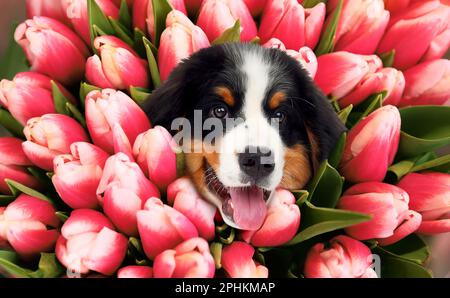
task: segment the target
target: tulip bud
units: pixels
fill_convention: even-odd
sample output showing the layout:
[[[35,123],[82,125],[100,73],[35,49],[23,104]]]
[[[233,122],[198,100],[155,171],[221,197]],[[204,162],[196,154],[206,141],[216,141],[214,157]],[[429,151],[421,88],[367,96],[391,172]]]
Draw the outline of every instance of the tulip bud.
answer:
[[[5,79],[0,82],[0,103],[10,111],[11,115],[23,125],[25,125],[30,118],[37,117],[50,113],[55,113],[55,109],[53,100],[52,91],[51,78],[34,72],[23,72],[17,74],[12,81],[7,80]],[[76,102],[75,98],[62,86],[58,83],[55,82],[64,96],[74,103]]]
[[[145,174],[157,185],[160,190],[165,190],[168,185],[176,179],[177,175],[177,159],[176,154],[181,152],[181,150],[173,139],[169,132],[164,128],[160,126],[155,127],[139,135],[136,139],[133,150],[137,162]]]
[[[133,27],[138,28],[143,32],[147,31],[153,42],[155,39],[155,22],[153,8],[153,0],[135,0],[133,6]],[[184,2],[183,0],[168,0],[169,4],[171,5],[173,9],[181,12],[186,15],[187,14]]]
[[[0,240],[6,240],[11,246],[22,258],[27,259],[33,258],[37,256],[42,252],[51,252],[59,235],[56,229],[59,225],[59,221],[55,214],[55,208],[47,201],[24,194],[21,194],[3,210],[3,214],[0,214]]]
[[[91,137],[94,143],[110,154],[114,153],[114,142],[113,131],[114,125],[120,125],[131,144],[134,142],[139,134],[151,128],[150,123],[146,115],[138,105],[128,96],[123,92],[110,89],[105,89],[101,91],[93,91],[88,94],[86,98],[86,120],[88,129]]]
[[[31,188],[41,188],[41,183],[26,170],[26,166],[31,166],[32,164],[25,155],[22,149],[22,140],[11,137],[0,137],[0,194],[12,194],[4,179],[10,179],[25,185]]]
[[[157,256],[154,261],[154,278],[210,278],[214,277],[215,270],[214,261],[209,249],[208,243],[203,238],[193,238],[183,242],[172,249],[166,250]]]
[[[161,79],[164,81],[168,78],[171,72],[178,64],[181,60],[186,58],[195,52],[203,48],[209,47],[210,44],[206,35],[200,27],[194,25],[184,14],[176,10],[172,10],[168,15],[166,21],[166,27],[161,36],[161,44],[158,53],[158,63],[160,70]]]
[[[199,232],[199,236],[207,240],[213,240],[215,235],[215,229],[214,218],[217,210],[215,206],[204,200],[196,190],[190,179],[186,177],[177,180],[168,186],[167,193],[168,203],[173,204],[173,208],[177,210],[187,217],[195,226]]]
[[[270,200],[265,221],[260,229],[256,231],[243,231],[241,235],[246,242],[258,247],[267,247],[280,246],[286,243],[294,237],[297,232],[300,225],[300,211],[295,199],[291,192],[283,189],[277,189]]]
[[[408,209],[409,197],[407,193],[400,188],[393,185],[377,182],[368,182],[355,185],[347,190],[341,198],[337,208],[372,215],[372,220],[345,228],[346,233],[358,240],[365,240],[377,238],[380,245],[388,245],[396,242],[402,239],[417,230],[421,222],[421,216],[416,212]]]
[[[118,38],[113,36],[99,36],[94,41],[94,46],[99,55],[95,55],[88,58],[86,65],[86,79],[94,85],[102,88],[127,89],[131,86],[145,88],[149,86],[149,74],[147,62],[139,57],[137,53],[127,44]]]
[[[249,41],[257,35],[257,30],[256,25],[248,9],[243,0],[204,0],[201,7],[197,21],[197,25],[202,28],[211,42],[218,38],[224,31],[232,27],[238,19],[240,20],[241,30],[241,41]]]
[[[58,0],[57,2],[61,1],[63,7],[66,12],[68,18],[72,25],[74,29],[83,39],[87,44],[91,44],[88,10],[88,5],[87,0]],[[96,3],[106,16],[114,19],[118,19],[119,15],[119,10],[117,6],[110,0],[95,0]]]
[[[158,198],[150,198],[145,204],[144,208],[145,209],[137,212],[137,221],[139,233],[141,238],[144,251],[148,258],[153,259],[159,254],[166,250],[174,247],[184,241],[191,238],[197,237],[198,233],[196,228],[188,218],[178,211],[164,204]],[[157,277],[156,266],[154,266],[155,273],[155,277]]]
[[[128,243],[127,239],[121,234],[114,231],[114,228],[110,221],[100,212],[89,209],[78,209],[73,211],[62,227],[61,231],[61,235],[58,239],[55,252],[58,259],[63,265],[74,273],[83,274],[87,274],[90,270],[95,271],[104,275],[113,275],[115,271],[119,268],[126,254]]]
[[[450,232],[450,174],[444,173],[437,173],[430,172],[426,173],[411,173],[405,176],[398,184],[398,186],[404,189],[409,195],[410,201],[409,207],[422,215],[422,222],[417,232],[425,234],[433,234]]]
[[[333,52],[335,53],[325,54],[317,58],[318,66],[315,81],[319,87],[326,95],[330,95],[335,99],[339,99],[343,97],[353,90],[366,75],[371,72],[375,72],[375,68],[379,67],[377,63],[381,64],[381,60],[372,55],[368,57],[347,52]],[[328,70],[333,69],[333,71]]]
[[[82,142],[72,143],[70,147],[71,154],[60,155],[54,158],[54,173],[52,180],[56,190],[64,202],[73,209],[90,208],[95,209],[98,205],[98,201],[96,191],[102,176],[102,170],[109,155],[101,149],[91,144]]]
[[[235,241],[231,244],[224,247],[222,251],[222,255],[221,262],[223,268],[230,278],[268,278],[268,270],[265,266],[257,264],[253,259],[254,252],[255,252],[254,248],[250,245],[244,242]]]
[[[395,54],[393,66],[401,70],[406,69],[416,64],[420,61],[424,61],[438,59],[444,56],[450,44],[450,6],[443,4],[437,1],[419,1],[410,6],[407,10],[397,14],[391,20],[378,48],[377,52],[381,54],[395,50]]]
[[[423,1],[421,0],[384,0],[384,3],[387,10],[393,15],[395,14],[406,10],[410,4],[411,4],[418,1]]]
[[[118,278],[152,278],[153,276],[153,270],[151,267],[145,266],[127,266],[118,270],[117,275]]]
[[[355,182],[378,181],[382,181],[386,174],[388,168],[392,163],[398,148],[400,136],[400,127],[401,119],[398,110],[393,106],[388,105],[378,109],[362,120],[354,127],[349,132],[340,166],[340,171],[348,181]]]
[[[75,142],[81,142],[89,140],[86,133],[79,123],[72,118],[62,114],[46,114],[46,115],[29,119],[24,129],[24,133],[27,139],[22,145],[24,153],[32,163],[41,168],[49,171],[53,171],[53,160],[57,155],[70,153],[70,145]]]
[[[86,58],[88,57],[89,51],[85,44],[76,34],[63,24],[55,20],[45,17],[36,16],[27,20],[18,26],[15,32],[15,40],[23,49],[31,65],[31,70],[44,74],[66,85],[77,83],[83,78],[84,74]]]
[[[338,101],[341,107],[345,107],[351,104],[358,105],[370,96],[384,91],[386,95],[383,102],[386,105],[397,105],[402,97],[405,86],[405,79],[403,73],[393,68],[384,68],[374,73],[368,73],[355,87],[351,92]]]
[[[244,0],[244,2],[248,8],[253,17],[259,16],[262,12],[265,6],[267,0]]]
[[[325,3],[320,3],[310,9],[305,9],[295,0],[268,0],[263,13],[259,30],[259,35],[263,43],[267,42],[270,38],[274,37],[280,39],[288,49],[297,50],[305,45],[310,48],[314,48],[318,42],[324,21],[326,12]]]
[[[400,106],[421,105],[443,105],[450,106],[450,60],[444,59],[437,59],[439,60],[428,61],[417,65],[405,71],[405,75],[406,85],[404,95],[400,102]]]
[[[66,24],[70,23],[67,18],[66,11],[61,2],[62,1],[48,0],[26,0],[27,19],[31,19],[35,16],[43,16],[55,19]]]
[[[346,51],[358,54],[373,54],[375,51],[383,35],[388,24],[390,15],[388,11],[384,9],[384,5],[383,0],[351,0],[344,1],[337,28],[336,34],[333,42],[335,51]],[[327,7],[329,11],[329,16],[326,23],[329,24],[340,0],[331,0],[327,2]]]
[[[376,272],[371,268],[372,260],[372,255],[370,249],[362,243],[347,236],[339,235],[330,240],[329,248],[326,248],[324,243],[318,243],[312,247],[307,256],[304,269],[305,277],[310,278],[377,278]]]
[[[97,189],[98,198],[103,207],[105,213],[120,231],[128,235],[137,236],[137,228],[136,213],[143,208],[146,201],[151,197],[159,197],[159,193],[156,187],[145,176],[137,164],[133,162],[123,153],[119,153],[110,157],[106,162],[100,182]]]

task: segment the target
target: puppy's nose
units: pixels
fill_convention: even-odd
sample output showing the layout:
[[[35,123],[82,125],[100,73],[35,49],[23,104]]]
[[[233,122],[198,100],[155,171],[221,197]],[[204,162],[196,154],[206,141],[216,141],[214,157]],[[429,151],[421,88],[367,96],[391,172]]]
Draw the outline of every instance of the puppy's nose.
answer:
[[[273,172],[275,166],[274,161],[272,154],[270,150],[266,148],[256,147],[247,147],[244,152],[239,154],[239,164],[242,171],[248,175],[256,180],[267,176]]]

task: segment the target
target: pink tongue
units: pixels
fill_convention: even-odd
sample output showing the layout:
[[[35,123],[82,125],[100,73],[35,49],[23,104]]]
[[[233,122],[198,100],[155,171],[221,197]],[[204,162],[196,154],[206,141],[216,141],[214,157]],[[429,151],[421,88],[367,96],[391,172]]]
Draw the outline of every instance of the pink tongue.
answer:
[[[264,195],[262,190],[255,187],[249,188],[231,188],[229,192],[231,197],[231,200],[233,208],[233,220],[241,229],[246,230],[255,230],[259,229],[264,222],[267,210],[266,203],[264,200]]]

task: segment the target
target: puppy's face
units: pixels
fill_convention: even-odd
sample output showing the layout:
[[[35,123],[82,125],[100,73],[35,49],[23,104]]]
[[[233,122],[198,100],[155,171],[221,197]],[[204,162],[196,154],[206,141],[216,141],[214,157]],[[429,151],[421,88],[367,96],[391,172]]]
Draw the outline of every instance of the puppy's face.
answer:
[[[219,209],[226,223],[237,228],[248,230],[256,230],[262,225],[267,211],[267,204],[275,188],[300,189],[306,184],[321,161],[327,157],[344,128],[325,97],[315,86],[306,72],[297,62],[279,50],[262,48],[258,46],[246,44],[228,44],[204,49],[183,62],[174,70],[168,81],[154,92],[144,107],[154,125],[161,125],[172,131],[186,153],[186,169],[200,192]]]

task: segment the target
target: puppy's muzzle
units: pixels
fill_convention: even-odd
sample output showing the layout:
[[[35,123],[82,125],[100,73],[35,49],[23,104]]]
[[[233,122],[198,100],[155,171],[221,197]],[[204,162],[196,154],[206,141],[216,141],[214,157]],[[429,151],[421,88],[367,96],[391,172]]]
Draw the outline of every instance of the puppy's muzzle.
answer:
[[[256,147],[248,146],[243,153],[239,153],[238,156],[239,165],[242,172],[246,175],[243,179],[247,182],[251,182],[252,184],[256,184],[270,175],[274,171],[275,165],[273,155],[270,149],[266,148]]]

